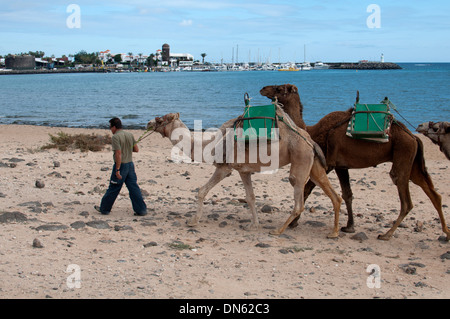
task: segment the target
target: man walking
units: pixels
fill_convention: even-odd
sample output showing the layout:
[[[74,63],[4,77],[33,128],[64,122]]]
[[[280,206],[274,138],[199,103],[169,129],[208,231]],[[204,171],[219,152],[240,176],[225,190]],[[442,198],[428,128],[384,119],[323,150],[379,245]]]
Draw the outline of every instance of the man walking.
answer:
[[[100,206],[95,206],[96,210],[105,215],[109,214],[116,199],[124,183],[127,186],[135,215],[142,216],[147,215],[147,208],[142,196],[141,191],[137,183],[137,178],[133,161],[132,160],[132,152],[138,152],[139,150],[133,135],[131,133],[123,131],[121,120],[116,117],[109,121],[111,130],[113,134],[112,141],[112,146],[114,162],[113,171],[111,175],[110,184],[108,189],[102,199]]]

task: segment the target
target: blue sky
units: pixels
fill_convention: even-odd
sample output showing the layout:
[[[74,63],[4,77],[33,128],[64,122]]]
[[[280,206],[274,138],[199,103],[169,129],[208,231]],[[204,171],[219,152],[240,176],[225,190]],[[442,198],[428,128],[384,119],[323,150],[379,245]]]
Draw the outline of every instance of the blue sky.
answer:
[[[232,51],[239,62],[258,61],[282,62],[293,61],[300,62],[304,60],[304,49],[306,45],[306,60],[313,62],[320,60],[330,62],[367,60],[378,60],[383,52],[386,61],[399,62],[450,62],[450,0],[415,1],[355,0],[176,0],[147,1],[139,0],[102,0],[98,1],[76,0],[60,1],[38,0],[18,0],[10,1],[0,0],[0,55],[40,50],[49,55],[73,54],[83,50],[90,52],[110,50],[114,53],[150,54],[161,48],[164,43],[170,44],[172,53],[191,53],[198,60],[201,53],[207,53],[206,62],[232,62]],[[80,28],[68,28],[66,21],[72,12],[67,13],[67,8],[71,3],[80,7]],[[380,9],[380,28],[369,28],[366,21],[373,12],[366,12],[370,4],[376,4]]]

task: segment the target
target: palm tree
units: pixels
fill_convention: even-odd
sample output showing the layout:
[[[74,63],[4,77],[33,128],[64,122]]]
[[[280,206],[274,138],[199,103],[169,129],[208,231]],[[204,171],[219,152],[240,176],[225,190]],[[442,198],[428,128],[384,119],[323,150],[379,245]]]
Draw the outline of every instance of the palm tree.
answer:
[[[133,53],[132,52],[128,52],[128,54],[130,58],[130,69],[132,64],[132,63],[134,59],[133,58]]]
[[[204,64],[204,60],[207,55],[206,53],[202,53],[201,55],[203,60],[202,59],[202,64]]]

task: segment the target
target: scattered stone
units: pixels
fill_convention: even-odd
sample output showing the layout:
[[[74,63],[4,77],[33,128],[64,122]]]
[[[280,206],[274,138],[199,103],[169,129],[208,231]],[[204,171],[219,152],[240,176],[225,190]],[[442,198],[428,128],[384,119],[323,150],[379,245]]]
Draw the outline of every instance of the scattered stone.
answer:
[[[415,287],[421,288],[428,287],[428,285],[424,283],[420,282],[416,282],[418,283],[414,283]]]
[[[254,246],[256,247],[263,248],[267,248],[272,247],[268,244],[264,243],[259,243]]]
[[[35,238],[33,241],[32,247],[33,246],[35,248],[42,248],[44,247],[40,241],[38,240],[40,239]]]
[[[71,224],[70,223],[71,228],[76,229],[80,229],[85,227],[87,225],[82,221],[77,221],[75,222]]]
[[[90,221],[85,224],[93,228],[100,229],[108,229],[110,228],[109,224],[105,221],[99,220],[93,220],[95,221]]]
[[[55,161],[53,162],[54,168],[56,168],[60,167],[60,162],[59,161]]]
[[[424,264],[416,262],[410,262],[409,265],[412,266],[418,267],[420,268],[424,268],[425,266]]]
[[[417,221],[416,224],[415,228],[414,226],[414,231],[417,232],[422,232],[423,230],[423,222],[419,221]]]
[[[44,182],[40,180],[36,180],[35,184],[36,188],[37,188],[41,189],[45,187],[45,183]]]
[[[310,225],[310,226],[318,228],[319,227],[325,227],[326,225],[325,223],[316,221],[306,221],[305,223],[306,225]]]
[[[416,267],[411,266],[408,264],[402,264],[398,266],[407,274],[413,275],[416,274],[416,269],[417,271]]]
[[[27,218],[25,214],[18,212],[7,212],[0,214],[0,223],[22,222],[28,221],[27,220]]]
[[[150,242],[146,244],[143,245],[144,248],[152,247],[157,246],[159,245],[155,242],[153,241],[151,242]]]
[[[134,229],[130,226],[126,225],[122,226],[118,225],[115,225],[114,228],[115,231],[131,230],[132,230]]]
[[[39,226],[35,228],[38,231],[55,231],[68,229],[68,226],[62,224],[56,223],[52,224],[46,224]]]
[[[368,239],[367,235],[363,232],[361,232],[354,235],[355,236],[350,237],[351,239],[360,241],[361,242],[367,240],[368,240]]]
[[[440,257],[443,261],[445,259],[450,260],[450,251],[447,251],[447,252],[441,255]]]
[[[219,225],[220,228],[223,228],[227,226],[229,224],[225,221],[222,221]]]
[[[261,208],[261,212],[266,213],[270,213],[274,212],[275,208],[273,206],[269,205],[265,204],[267,205],[265,205]]]
[[[444,243],[449,243],[449,240],[448,240],[446,235],[441,235],[438,239],[439,242]]]
[[[82,212],[78,215],[85,217],[85,218],[89,216],[89,212],[85,211]]]
[[[144,221],[146,222],[142,222],[141,225],[142,226],[146,227],[149,226],[157,226],[156,222]]]

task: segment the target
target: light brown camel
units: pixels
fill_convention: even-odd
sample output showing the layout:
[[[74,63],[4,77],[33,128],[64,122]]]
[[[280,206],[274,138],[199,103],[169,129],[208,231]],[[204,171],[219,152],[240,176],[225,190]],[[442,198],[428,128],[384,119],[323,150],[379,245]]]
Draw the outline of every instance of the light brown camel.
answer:
[[[334,168],[339,179],[342,191],[342,196],[346,204],[348,215],[347,227],[341,229],[346,232],[354,232],[354,224],[352,206],[352,199],[353,195],[351,190],[348,169],[373,167],[384,162],[393,162],[390,174],[391,179],[397,187],[401,205],[399,216],[391,229],[383,235],[379,235],[378,239],[389,240],[398,226],[413,207],[409,190],[409,180],[421,187],[433,204],[439,215],[443,231],[450,240],[450,232],[447,227],[442,209],[442,200],[440,195],[435,191],[433,183],[426,169],[423,150],[423,145],[420,139],[412,134],[402,123],[395,120],[391,127],[389,142],[385,143],[377,143],[354,139],[346,135],[347,126],[352,114],[352,109],[345,111],[337,111],[324,116],[315,126],[307,126],[306,130],[314,141],[320,145],[326,157],[329,172]],[[300,101],[297,86],[289,84],[274,86],[266,86],[259,92],[272,100],[276,98],[286,112],[295,118],[302,117],[303,107]],[[310,181],[305,187],[305,200],[314,187],[314,183]],[[297,226],[296,219],[289,227]],[[302,125],[302,121],[297,120],[297,125]]]
[[[432,142],[436,144],[440,147],[440,151],[443,152],[446,157],[450,160],[450,122],[427,122],[419,125],[416,130],[429,138]]]
[[[285,223],[278,229],[270,233],[274,235],[280,235],[294,219],[300,215],[304,208],[304,186],[310,178],[321,187],[332,202],[335,214],[333,231],[327,237],[336,238],[339,234],[339,212],[342,199],[333,189],[327,176],[326,171],[319,160],[315,158],[315,152],[318,151],[324,160],[323,154],[320,149],[313,146],[315,144],[304,130],[299,129],[289,117],[281,108],[277,107],[276,114],[282,116],[283,122],[278,116],[279,140],[269,142],[278,144],[275,152],[272,151],[272,145],[258,144],[258,155],[262,147],[267,147],[266,152],[277,157],[277,168],[291,164],[289,180],[294,189],[294,209]],[[252,222],[248,228],[253,229],[257,228],[259,224],[255,204],[255,199],[251,179],[251,174],[259,172],[269,165],[269,163],[264,164],[259,157],[254,161],[249,160],[251,155],[248,147],[239,148],[238,142],[233,144],[230,154],[224,154],[225,161],[221,162],[217,160],[212,163],[216,168],[214,173],[206,185],[200,188],[198,194],[198,205],[197,214],[188,222],[189,226],[196,226],[202,216],[203,201],[210,190],[226,177],[230,176],[233,169],[239,172],[246,191],[246,200],[252,215]],[[171,113],[161,117],[157,117],[148,123],[147,128],[158,132],[164,137],[169,137],[173,145],[179,145],[182,139],[186,139],[191,146],[182,150],[189,158],[195,158],[194,149],[197,142],[183,122],[179,118],[179,113]],[[200,143],[202,150],[211,149],[212,142],[216,153],[221,149],[225,149],[224,143],[235,140],[233,126],[236,118],[223,124],[221,128],[209,139]],[[245,161],[239,160],[238,156],[241,156],[245,151]]]

